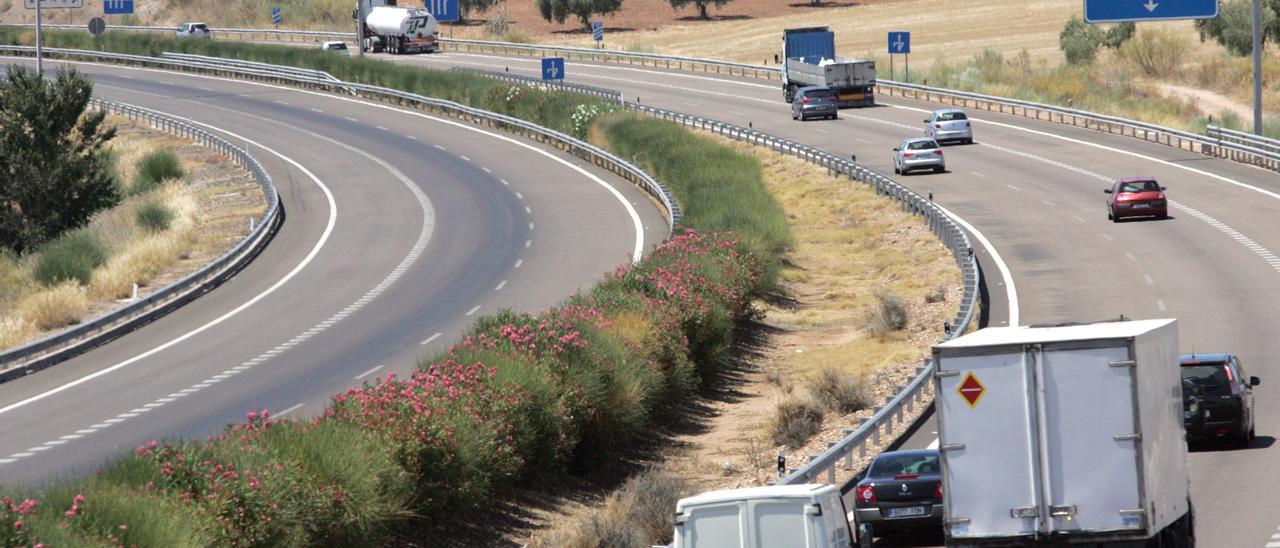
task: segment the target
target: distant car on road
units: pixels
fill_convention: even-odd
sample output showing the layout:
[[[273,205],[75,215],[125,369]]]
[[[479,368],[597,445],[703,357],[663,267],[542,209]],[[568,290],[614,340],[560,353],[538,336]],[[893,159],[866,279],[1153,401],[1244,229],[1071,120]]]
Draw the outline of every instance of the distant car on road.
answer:
[[[973,136],[971,124],[965,113],[958,109],[943,109],[932,112],[928,119],[924,120],[926,135],[940,143],[947,142],[958,142],[966,144],[972,144]]]
[[[199,38],[211,38],[211,31],[205,23],[201,22],[188,22],[181,25],[178,29],[176,34],[178,38],[194,37]]]
[[[792,103],[792,119],[804,121],[812,117],[818,117],[834,119],[838,119],[838,99],[834,91],[828,88],[819,86],[806,86],[798,89]]]
[[[865,476],[857,482],[854,492],[855,529],[861,546],[870,546],[873,539],[886,533],[940,530],[944,518],[943,489],[939,453],[936,449],[923,449],[880,453],[868,468]]]
[[[1203,390],[1203,424],[1198,435],[1192,436],[1192,432],[1188,433],[1189,441],[1229,439],[1248,448],[1255,436],[1255,421],[1253,387],[1260,385],[1260,378],[1246,375],[1240,358],[1231,354],[1190,354],[1180,356],[1182,378]]]
[[[339,41],[326,41],[321,44],[321,49],[327,51],[331,51],[343,54],[350,55],[350,51],[345,42]]]
[[[912,170],[930,169],[938,173],[945,171],[945,161],[942,150],[936,141],[930,138],[909,138],[901,141],[898,147],[894,148],[894,173],[905,175]]]
[[[1117,222],[1126,217],[1141,217],[1146,216],[1164,219],[1168,217],[1166,187],[1160,185],[1153,177],[1129,177],[1117,180],[1110,188],[1103,190],[1108,196],[1106,201],[1108,219]]]

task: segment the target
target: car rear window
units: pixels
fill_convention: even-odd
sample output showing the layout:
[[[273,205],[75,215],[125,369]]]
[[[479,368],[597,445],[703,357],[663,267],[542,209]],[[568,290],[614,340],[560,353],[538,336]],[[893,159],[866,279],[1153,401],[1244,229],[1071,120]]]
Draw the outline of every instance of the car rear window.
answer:
[[[940,467],[938,455],[930,453],[920,454],[892,455],[883,455],[877,458],[867,476],[877,478],[895,476],[905,474],[936,474],[940,472]]]
[[[1203,363],[1192,365],[1182,365],[1181,370],[1182,378],[1191,382],[1203,388],[1205,396],[1213,396],[1230,395],[1231,391],[1225,365],[1223,362]]]
[[[967,116],[961,112],[946,112],[938,115],[938,121],[947,121],[966,120]]]
[[[806,97],[817,98],[831,98],[835,97],[835,93],[831,90],[827,89],[819,89],[817,90],[811,90],[806,92],[805,95]]]
[[[1122,183],[1121,186],[1120,192],[1146,192],[1159,190],[1159,186],[1157,182],[1153,181],[1140,181],[1136,182],[1132,182]]]
[[[909,142],[907,146],[907,150],[923,150],[934,149],[939,148],[935,141],[916,141],[912,142]]]

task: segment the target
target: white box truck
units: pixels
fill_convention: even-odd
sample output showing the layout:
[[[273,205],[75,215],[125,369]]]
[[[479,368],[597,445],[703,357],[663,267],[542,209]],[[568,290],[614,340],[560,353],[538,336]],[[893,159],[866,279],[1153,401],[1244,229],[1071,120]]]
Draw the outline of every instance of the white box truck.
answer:
[[[682,499],[677,504],[675,517],[674,548],[850,548],[852,536],[846,510],[838,487],[833,485],[801,484],[713,491]]]
[[[1093,543],[1108,546],[1194,546],[1193,515],[1189,493],[1176,320],[1143,320],[1041,328],[987,328],[933,347],[936,369],[934,383],[945,500],[945,530],[949,545],[1007,544],[1016,545]]]

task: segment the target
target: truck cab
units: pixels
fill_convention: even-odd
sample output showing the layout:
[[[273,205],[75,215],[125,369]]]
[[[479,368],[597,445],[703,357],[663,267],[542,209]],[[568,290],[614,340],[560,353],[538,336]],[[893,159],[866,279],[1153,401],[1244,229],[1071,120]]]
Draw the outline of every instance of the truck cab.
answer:
[[[848,548],[852,546],[852,535],[846,510],[838,486],[815,484],[802,484],[713,491],[682,499],[676,504],[674,548]]]

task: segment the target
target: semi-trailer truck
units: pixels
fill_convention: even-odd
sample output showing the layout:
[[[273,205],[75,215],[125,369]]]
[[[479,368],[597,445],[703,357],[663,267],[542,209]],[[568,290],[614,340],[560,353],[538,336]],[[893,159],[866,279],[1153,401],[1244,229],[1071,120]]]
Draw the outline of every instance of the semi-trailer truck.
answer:
[[[832,89],[836,94],[839,107],[875,106],[874,89],[876,82],[876,62],[836,57],[835,52],[834,34],[825,26],[787,29],[783,31],[782,86],[784,98],[788,104],[792,102],[799,88],[809,86],[822,86]]]
[[[355,15],[358,21],[363,15],[363,25],[359,25],[361,36],[361,46],[364,51],[381,52],[385,51],[394,54],[428,52],[438,51],[437,19],[426,9],[397,6],[395,0],[360,0]]]

